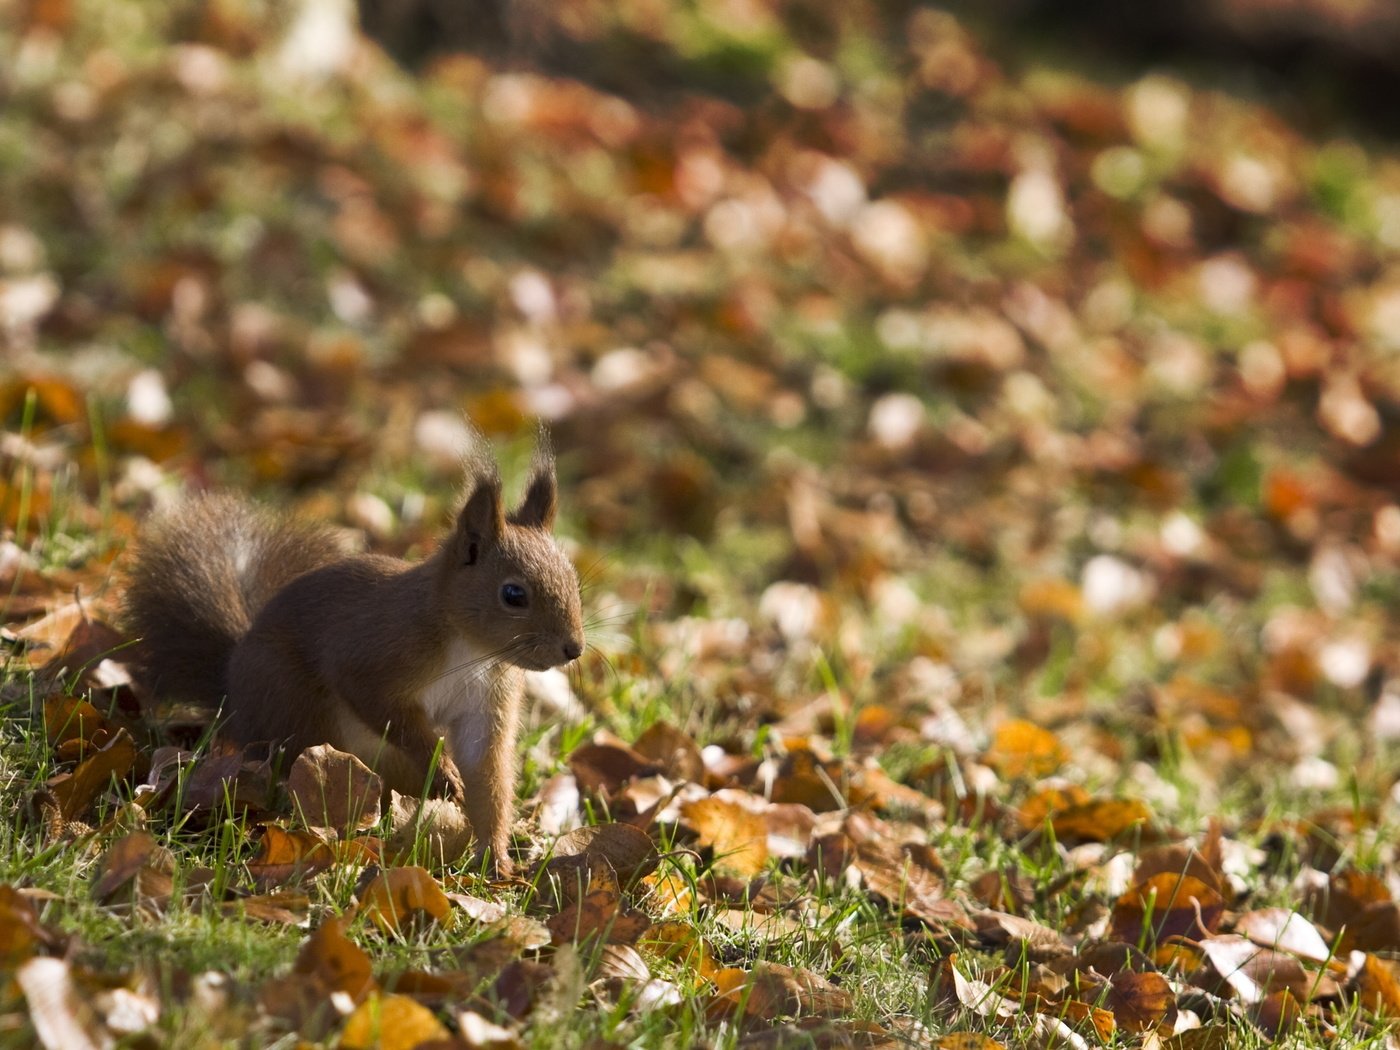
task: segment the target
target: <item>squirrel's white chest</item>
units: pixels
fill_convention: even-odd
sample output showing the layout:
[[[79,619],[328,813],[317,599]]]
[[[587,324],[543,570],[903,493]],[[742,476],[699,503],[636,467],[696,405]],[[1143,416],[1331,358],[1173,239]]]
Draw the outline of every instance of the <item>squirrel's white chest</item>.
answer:
[[[464,638],[451,642],[441,663],[419,694],[419,701],[430,722],[439,726],[456,721],[464,715],[488,712],[499,672],[495,662],[485,653]]]

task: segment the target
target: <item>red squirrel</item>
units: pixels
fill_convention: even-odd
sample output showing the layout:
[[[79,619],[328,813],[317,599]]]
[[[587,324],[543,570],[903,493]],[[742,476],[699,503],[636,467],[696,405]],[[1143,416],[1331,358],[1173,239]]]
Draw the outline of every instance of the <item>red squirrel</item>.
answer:
[[[466,462],[466,497],[453,529],[433,555],[416,564],[382,556],[349,553],[331,529],[273,514],[236,497],[218,494],[200,496],[150,520],[139,539],[125,592],[125,623],[139,644],[140,661],[158,693],[223,708],[222,733],[237,743],[274,742],[291,755],[322,742],[357,755],[380,773],[387,786],[414,797],[423,793],[440,739],[446,743],[429,789],[463,805],[479,847],[498,868],[506,868],[516,780],[516,745],[524,693],[524,671],[558,667],[577,659],[585,646],[577,573],[550,533],[558,501],[553,456],[542,431],[522,502],[506,514],[499,471],[480,434]]]

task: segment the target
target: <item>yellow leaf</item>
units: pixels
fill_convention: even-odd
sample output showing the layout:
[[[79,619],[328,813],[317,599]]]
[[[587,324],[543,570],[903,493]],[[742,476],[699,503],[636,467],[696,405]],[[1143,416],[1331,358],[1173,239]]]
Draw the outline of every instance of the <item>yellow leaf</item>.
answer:
[[[371,996],[354,1011],[346,1021],[339,1044],[342,1050],[410,1050],[429,1040],[450,1039],[452,1035],[431,1011],[406,995]]]

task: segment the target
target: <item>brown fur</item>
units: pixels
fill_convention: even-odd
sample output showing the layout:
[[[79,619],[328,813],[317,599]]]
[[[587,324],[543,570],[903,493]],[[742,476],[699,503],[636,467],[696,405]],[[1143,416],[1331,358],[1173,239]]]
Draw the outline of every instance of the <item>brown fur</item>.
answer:
[[[143,662],[160,693],[215,704],[225,699],[223,733],[240,743],[273,741],[292,754],[322,742],[356,754],[380,771],[389,787],[417,796],[427,786],[463,803],[480,845],[504,865],[514,800],[516,744],[524,686],[523,670],[556,667],[581,655],[583,636],[576,572],[550,535],[557,500],[552,456],[542,440],[521,505],[508,516],[503,511],[500,477],[480,441],[467,467],[467,495],[454,527],[435,554],[416,565],[381,556],[347,555],[329,531],[278,519],[228,495],[199,498],[148,526],[137,549],[126,594],[126,624],[142,638]],[[508,603],[502,588],[513,584],[525,589],[526,608]],[[432,784],[427,779],[434,753],[444,739],[446,747]]]

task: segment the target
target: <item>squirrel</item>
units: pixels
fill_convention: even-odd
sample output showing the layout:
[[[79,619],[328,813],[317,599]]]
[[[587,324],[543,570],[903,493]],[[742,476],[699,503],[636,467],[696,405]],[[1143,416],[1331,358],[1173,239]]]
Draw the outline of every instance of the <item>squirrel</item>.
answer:
[[[516,746],[524,695],[524,671],[558,667],[579,658],[584,647],[578,576],[551,533],[558,503],[554,459],[546,433],[541,429],[523,498],[513,512],[504,512],[500,471],[478,432],[465,462],[465,498],[452,529],[432,555],[415,564],[384,556],[350,553],[332,529],[277,514],[229,494],[204,494],[157,515],[142,529],[127,576],[122,618],[138,645],[138,662],[155,691],[224,712],[220,732],[237,743],[273,742],[292,755],[322,742],[358,756],[379,773],[387,787],[408,795],[445,795],[463,807],[481,852],[499,870],[507,870],[516,776]],[[431,783],[428,775],[441,742],[445,742]]]

